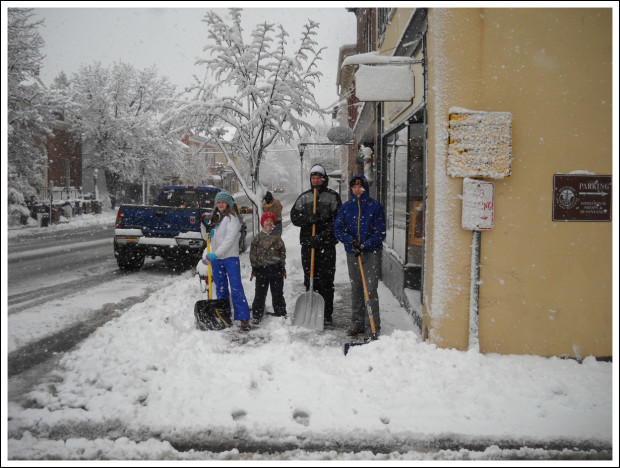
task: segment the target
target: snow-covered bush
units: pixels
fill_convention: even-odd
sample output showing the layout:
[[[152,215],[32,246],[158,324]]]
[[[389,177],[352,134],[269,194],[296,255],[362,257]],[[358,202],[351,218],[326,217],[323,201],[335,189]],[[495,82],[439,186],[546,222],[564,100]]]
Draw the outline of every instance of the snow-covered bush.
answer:
[[[30,212],[25,203],[23,194],[14,188],[9,186],[8,193],[8,222],[9,226],[22,225],[27,224],[28,220],[30,217]]]

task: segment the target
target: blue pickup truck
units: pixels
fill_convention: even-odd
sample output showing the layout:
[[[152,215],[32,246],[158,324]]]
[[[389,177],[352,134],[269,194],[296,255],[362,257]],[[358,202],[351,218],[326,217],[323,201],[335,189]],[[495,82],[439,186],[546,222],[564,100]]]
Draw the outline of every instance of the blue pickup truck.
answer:
[[[200,223],[203,215],[210,216],[214,208],[215,196],[221,189],[211,186],[171,186],[162,187],[153,205],[122,204],[117,213],[114,237],[114,254],[119,268],[123,270],[140,270],[147,256],[155,257],[160,256],[171,265],[183,264],[189,265],[198,261],[205,247],[205,243],[201,236]],[[244,252],[247,248],[246,240],[247,226],[240,214],[241,225],[240,252]],[[237,211],[242,212],[235,204]]]

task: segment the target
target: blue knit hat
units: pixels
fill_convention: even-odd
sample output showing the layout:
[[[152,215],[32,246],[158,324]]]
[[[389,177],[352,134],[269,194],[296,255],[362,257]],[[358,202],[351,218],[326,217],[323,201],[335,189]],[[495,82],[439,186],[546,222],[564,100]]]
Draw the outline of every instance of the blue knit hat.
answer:
[[[233,198],[232,197],[228,192],[224,191],[219,191],[221,192],[218,192],[215,198],[215,205],[219,202],[225,202],[231,207],[231,209],[234,204]]]

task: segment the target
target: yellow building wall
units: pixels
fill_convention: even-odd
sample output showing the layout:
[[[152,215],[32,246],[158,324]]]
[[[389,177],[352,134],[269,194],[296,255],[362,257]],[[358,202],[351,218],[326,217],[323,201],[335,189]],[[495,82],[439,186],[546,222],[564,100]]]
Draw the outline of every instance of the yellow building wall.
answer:
[[[512,176],[495,182],[495,229],[482,232],[479,317],[480,351],[485,352],[583,357],[612,355],[612,222],[552,222],[553,175],[582,171],[603,175],[612,174],[612,9],[429,9],[428,52],[428,186],[424,324],[429,340],[440,346],[467,349],[468,341],[471,233],[460,228],[462,180],[445,177],[448,114],[451,106],[480,111],[499,111],[512,113]]]

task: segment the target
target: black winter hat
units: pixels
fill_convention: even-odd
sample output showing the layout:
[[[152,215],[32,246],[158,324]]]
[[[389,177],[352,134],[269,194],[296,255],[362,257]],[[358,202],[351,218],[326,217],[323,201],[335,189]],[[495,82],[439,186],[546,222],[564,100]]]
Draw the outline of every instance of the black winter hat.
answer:
[[[264,201],[267,203],[269,203],[273,200],[273,196],[271,192],[267,191],[264,197]]]

